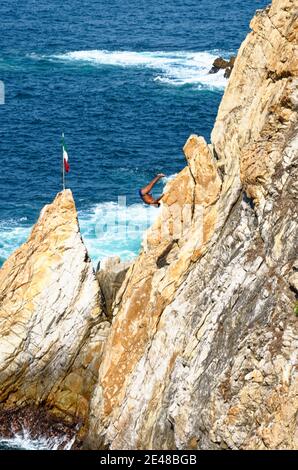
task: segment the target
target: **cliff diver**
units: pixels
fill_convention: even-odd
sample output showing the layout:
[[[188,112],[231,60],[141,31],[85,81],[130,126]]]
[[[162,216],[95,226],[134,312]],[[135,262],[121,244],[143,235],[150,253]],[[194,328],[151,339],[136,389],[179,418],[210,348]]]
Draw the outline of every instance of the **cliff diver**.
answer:
[[[163,193],[159,198],[154,198],[150,192],[154,186],[161,178],[165,177],[165,175],[161,173],[157,174],[149,184],[140,189],[139,190],[139,194],[144,203],[158,207],[160,206],[160,201],[164,195]]]

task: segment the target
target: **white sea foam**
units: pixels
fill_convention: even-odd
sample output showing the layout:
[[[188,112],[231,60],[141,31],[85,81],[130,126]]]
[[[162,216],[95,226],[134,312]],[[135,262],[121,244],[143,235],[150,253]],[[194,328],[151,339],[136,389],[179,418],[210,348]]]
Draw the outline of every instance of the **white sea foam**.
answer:
[[[164,184],[166,184],[174,179],[177,175],[177,173],[170,175],[163,178],[163,180],[162,180]]]
[[[30,432],[24,429],[22,433],[18,433],[12,438],[0,438],[0,448],[8,449],[23,450],[59,450],[57,449],[66,450],[70,450],[75,440],[75,437],[70,440],[67,436],[48,438],[47,437],[33,438],[31,437]]]
[[[142,203],[124,206],[121,199],[120,204],[112,202],[100,203],[95,205],[87,210],[79,211],[79,219],[82,235],[90,256],[95,266],[98,261],[110,256],[118,255],[124,260],[129,260],[136,256],[140,249],[142,237],[144,232],[154,221],[159,211],[153,207],[146,206]],[[19,221],[20,225],[16,226],[17,221],[13,221],[9,220],[0,224],[0,266],[12,253],[16,249],[28,238],[31,228],[27,226],[23,226],[21,221]]]
[[[149,52],[118,51],[96,50],[86,50],[84,51],[74,51],[52,56],[48,59],[67,62],[88,63],[96,66],[103,65],[107,65],[125,67],[142,67],[154,69],[156,72],[152,78],[157,82],[176,86],[191,85],[199,89],[204,88],[216,88],[223,89],[227,83],[227,79],[224,78],[224,72],[220,71],[216,74],[208,74],[214,60],[218,56],[219,52],[193,52],[183,51],[165,52],[161,51]],[[31,55],[31,57],[36,59],[37,55]],[[225,56],[228,54],[220,53]]]
[[[110,202],[98,204],[87,211],[81,211],[79,214],[80,227],[84,241],[95,267],[98,262],[110,256],[120,256],[122,260],[129,260],[135,257],[140,250],[142,238],[145,231],[155,220],[159,212],[157,208],[146,206],[143,204],[136,204],[125,206],[120,198],[119,203]]]
[[[154,207],[148,206],[142,203],[126,205],[124,198],[119,198],[118,202],[108,202],[96,204],[88,209],[79,211],[79,219],[82,236],[95,268],[98,262],[109,256],[119,256],[124,260],[129,260],[135,257],[139,253],[144,233],[153,223],[159,214],[160,210]],[[25,219],[9,220],[0,222],[0,262],[6,260],[11,254],[16,249],[25,242],[29,235],[32,227],[24,226]],[[172,180],[176,174],[163,178],[163,183],[165,184]]]
[[[13,251],[26,241],[31,229],[30,227],[21,224],[25,221],[21,219],[19,221],[9,220],[0,222],[0,264],[10,256]]]

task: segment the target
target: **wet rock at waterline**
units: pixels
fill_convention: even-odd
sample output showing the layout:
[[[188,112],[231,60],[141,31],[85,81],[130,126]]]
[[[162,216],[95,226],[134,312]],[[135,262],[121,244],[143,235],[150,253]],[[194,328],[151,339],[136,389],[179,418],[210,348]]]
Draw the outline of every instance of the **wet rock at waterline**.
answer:
[[[236,58],[237,57],[233,56],[228,60],[226,60],[221,57],[216,58],[213,63],[212,67],[209,72],[209,74],[213,74],[218,72],[219,70],[224,69],[225,71],[224,76],[225,78],[229,78],[231,74],[232,69],[233,69]]]

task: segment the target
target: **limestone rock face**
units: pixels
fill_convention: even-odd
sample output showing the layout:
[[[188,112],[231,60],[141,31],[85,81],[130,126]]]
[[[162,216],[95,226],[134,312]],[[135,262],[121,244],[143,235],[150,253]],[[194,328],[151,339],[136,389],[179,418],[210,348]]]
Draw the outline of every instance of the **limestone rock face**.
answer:
[[[221,103],[212,135],[212,140],[216,152],[221,158],[224,171],[227,176],[225,185],[230,185],[230,178],[238,178],[239,174],[243,185],[247,193],[258,204],[265,204],[264,196],[269,188],[272,174],[288,141],[292,139],[297,120],[298,93],[297,88],[298,62],[298,44],[297,2],[293,0],[274,0],[271,7],[257,13],[251,22],[252,31],[243,43],[237,56],[231,78]],[[239,164],[240,172],[236,165],[236,160]]]
[[[120,257],[115,256],[106,259],[102,264],[96,274],[97,279],[99,283],[104,300],[104,307],[106,312],[109,317],[112,312],[112,306],[119,290],[125,278],[127,272],[129,268],[132,263],[128,261],[129,262],[121,262]]]
[[[217,203],[221,186],[221,181],[216,168],[216,163],[204,139],[193,135],[188,140],[184,148],[185,154],[189,164],[166,188],[161,213],[157,221],[148,231],[145,237],[143,251],[129,270],[115,301],[113,313],[113,327],[105,348],[105,358],[100,370],[100,382],[95,392],[93,403],[94,414],[91,427],[92,440],[96,439],[99,428],[115,415],[115,419],[128,420],[127,411],[121,408],[131,376],[159,328],[160,317],[166,306],[172,301],[177,290],[191,266],[204,252],[214,233],[217,219]],[[114,433],[114,426],[110,431]]]
[[[101,294],[87,252],[80,235],[75,205],[70,189],[57,195],[53,203],[44,207],[36,224],[27,242],[16,251],[5,263],[0,271],[0,400],[2,409],[14,409],[27,405],[45,405],[55,415],[67,420],[84,420],[88,414],[90,396],[95,382],[100,361],[103,342],[107,334],[108,325],[100,308]]]
[[[293,288],[297,242],[297,156],[298,150],[297,101],[297,1],[273,0],[271,7],[257,14],[251,24],[253,30],[243,43],[237,56],[228,87],[224,95],[212,135],[212,144],[208,146],[202,137],[190,136],[184,149],[188,164],[167,186],[160,216],[146,234],[141,254],[130,268],[116,299],[113,320],[91,405],[90,428],[86,446],[94,448],[105,446],[115,449],[251,449],[298,448],[297,423],[297,319],[294,314],[295,296]]]

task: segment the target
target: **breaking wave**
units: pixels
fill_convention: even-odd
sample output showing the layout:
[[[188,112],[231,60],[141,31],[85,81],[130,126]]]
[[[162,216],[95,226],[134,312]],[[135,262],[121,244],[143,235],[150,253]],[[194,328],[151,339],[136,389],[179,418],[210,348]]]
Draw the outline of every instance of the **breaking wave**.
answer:
[[[90,209],[79,213],[79,217],[81,232],[87,249],[95,267],[99,261],[111,256],[119,256],[123,260],[131,260],[139,253],[144,232],[154,221],[159,213],[159,209],[141,204],[135,204],[128,206],[124,205],[123,201],[119,200],[118,203],[111,202],[101,203],[94,206]]]
[[[194,52],[182,51],[166,52],[160,51],[148,52],[93,50],[75,51],[45,57],[38,56],[31,53],[31,57],[36,59],[41,58],[53,61],[57,61],[86,64],[91,64],[95,66],[108,65],[121,67],[148,68],[156,71],[153,77],[154,81],[169,85],[179,86],[188,85],[196,86],[198,89],[205,88],[213,89],[216,88],[223,89],[227,83],[227,79],[224,78],[224,71],[220,71],[216,74],[208,74],[214,60],[220,54],[224,56],[230,55],[227,53],[217,51],[209,52]]]
[[[97,263],[107,257],[114,256],[120,256],[122,260],[129,260],[135,257],[139,252],[144,231],[153,223],[159,212],[159,209],[142,204],[124,205],[124,201],[120,199],[118,203],[110,202],[100,203],[95,205],[88,209],[79,212],[79,219],[82,236],[95,268]],[[3,263],[12,253],[16,249],[27,240],[32,227],[22,225],[22,221],[7,220],[0,223],[0,268]]]
[[[15,436],[11,438],[0,438],[0,450],[70,450],[75,440],[75,436],[70,440],[67,436],[46,438],[48,437],[32,438],[28,430],[23,430],[23,432],[15,434]]]
[[[0,222],[0,268],[3,263],[12,253],[16,249],[22,244],[26,241],[30,232],[31,228],[24,220],[11,220],[4,220]]]

